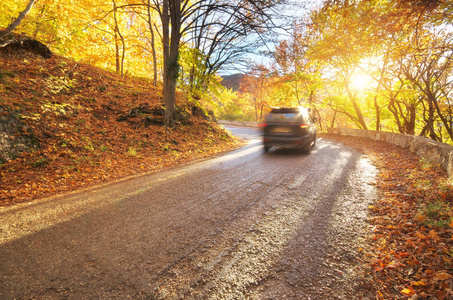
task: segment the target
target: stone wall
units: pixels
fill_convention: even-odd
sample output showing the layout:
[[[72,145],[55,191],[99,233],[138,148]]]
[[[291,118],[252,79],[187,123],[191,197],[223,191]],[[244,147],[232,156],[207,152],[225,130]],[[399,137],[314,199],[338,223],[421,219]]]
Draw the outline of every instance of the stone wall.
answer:
[[[346,128],[337,128],[330,131],[330,133],[344,135],[353,136],[388,142],[395,145],[408,150],[427,160],[432,163],[440,165],[447,173],[450,178],[453,177],[453,146],[435,141],[424,137],[409,135],[398,133],[385,132],[369,130],[352,129]],[[235,121],[219,121],[220,124],[238,126],[253,127],[257,127],[258,123],[257,122]]]
[[[258,122],[246,121],[233,121],[223,120],[219,120],[218,123],[224,125],[238,126],[249,127],[257,127],[259,123]]]
[[[344,128],[336,128],[331,131],[331,133],[343,135],[353,136],[374,139],[374,140],[385,141],[403,148],[407,149],[412,152],[434,164],[439,164],[447,173],[449,177],[453,177],[453,146],[435,141],[424,137],[409,135],[398,133],[383,132],[370,130],[364,130]]]

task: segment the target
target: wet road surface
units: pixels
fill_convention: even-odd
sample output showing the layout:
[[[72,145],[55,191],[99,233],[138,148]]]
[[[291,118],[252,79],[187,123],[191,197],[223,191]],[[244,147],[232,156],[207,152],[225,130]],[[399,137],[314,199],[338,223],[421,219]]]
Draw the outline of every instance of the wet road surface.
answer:
[[[285,149],[273,149],[264,154],[258,130],[254,129],[227,127],[232,133],[249,140],[249,144],[240,149],[212,159],[72,194],[0,209],[0,299],[147,299],[350,299],[370,296],[362,284],[362,274],[357,258],[367,230],[367,208],[376,196],[374,185],[376,170],[364,156],[337,143],[319,138],[311,154]]]

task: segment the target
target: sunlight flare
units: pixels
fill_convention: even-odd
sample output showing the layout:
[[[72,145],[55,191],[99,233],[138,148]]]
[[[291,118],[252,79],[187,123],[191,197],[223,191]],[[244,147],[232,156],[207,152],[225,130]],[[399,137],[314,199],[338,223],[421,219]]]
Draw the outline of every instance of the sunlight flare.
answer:
[[[353,89],[357,91],[371,90],[373,87],[373,80],[367,75],[362,72],[356,72],[350,79],[350,84]]]

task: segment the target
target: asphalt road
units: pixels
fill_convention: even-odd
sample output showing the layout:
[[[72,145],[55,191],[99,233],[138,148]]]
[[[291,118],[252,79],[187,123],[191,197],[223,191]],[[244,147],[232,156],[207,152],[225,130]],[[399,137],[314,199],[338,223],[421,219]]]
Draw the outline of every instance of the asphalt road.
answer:
[[[370,296],[358,260],[364,236],[368,229],[366,221],[368,206],[376,196],[374,184],[376,170],[365,157],[337,143],[320,139],[310,154],[284,149],[274,149],[264,154],[258,131],[254,129],[227,127],[234,134],[250,140],[247,146],[219,157],[153,174],[32,203],[8,207],[0,209],[0,299],[194,299],[350,299]]]

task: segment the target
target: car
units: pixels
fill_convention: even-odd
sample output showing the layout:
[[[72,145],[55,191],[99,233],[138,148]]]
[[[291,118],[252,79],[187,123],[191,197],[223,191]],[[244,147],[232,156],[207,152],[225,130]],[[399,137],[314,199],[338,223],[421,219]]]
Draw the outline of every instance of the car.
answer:
[[[262,128],[264,152],[268,152],[271,147],[278,146],[292,147],[301,149],[305,152],[309,153],[311,149],[316,143],[316,127],[315,125],[316,119],[311,117],[309,109],[302,107],[281,107],[277,108],[273,108],[265,118],[264,123],[260,124]]]

